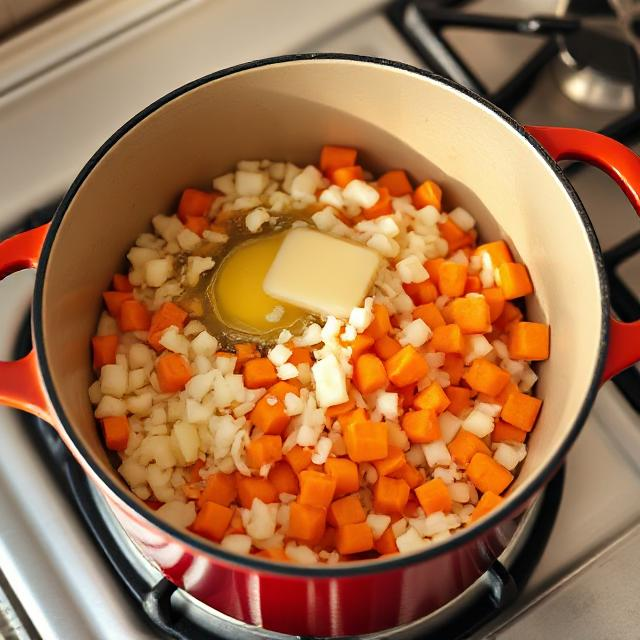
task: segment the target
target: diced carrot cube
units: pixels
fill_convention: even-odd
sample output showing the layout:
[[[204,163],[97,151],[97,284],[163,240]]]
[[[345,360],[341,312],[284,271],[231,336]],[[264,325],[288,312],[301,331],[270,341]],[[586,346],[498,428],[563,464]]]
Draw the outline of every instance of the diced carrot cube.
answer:
[[[260,357],[256,344],[251,342],[246,343],[235,343],[234,348],[237,357],[235,369],[236,373],[242,372],[246,363],[250,360],[256,359]]]
[[[500,505],[504,498],[490,491],[486,491],[481,497],[473,511],[470,518],[470,522],[474,522],[476,521],[489,512]]]
[[[350,412],[356,408],[355,396],[352,388],[348,385],[349,399],[343,403],[336,405],[330,406],[325,409],[325,416],[332,419],[336,418],[346,413]]]
[[[450,297],[457,297],[463,295],[467,276],[467,265],[449,261],[445,261],[440,265],[438,274],[439,282],[439,288],[441,293]]]
[[[507,398],[500,415],[503,420],[527,432],[531,431],[535,423],[543,401],[533,396],[515,391]]]
[[[257,358],[246,361],[243,372],[244,385],[250,389],[264,388],[272,386],[278,381],[278,377],[276,369],[272,362],[267,358]]]
[[[423,476],[418,469],[409,463],[405,463],[401,468],[389,474],[392,478],[404,480],[412,490],[424,482]]]
[[[392,197],[401,197],[412,193],[413,189],[409,180],[404,170],[393,170],[387,172],[380,177],[377,181],[378,186],[387,188]]]
[[[347,344],[352,350],[350,361],[354,363],[365,353],[371,349],[374,343],[374,338],[365,334],[359,334],[354,341]]]
[[[235,499],[237,495],[236,480],[234,475],[220,472],[208,476],[205,487],[202,492],[197,505],[201,508],[205,502],[214,502],[223,506],[229,506]]]
[[[306,364],[311,365],[313,361],[312,358],[311,352],[308,348],[304,347],[290,347],[292,354],[289,358],[288,362],[297,366],[300,364]]]
[[[491,439],[493,443],[502,442],[512,442],[523,443],[527,437],[527,432],[512,425],[502,420],[496,420],[493,431],[491,433]]]
[[[233,515],[232,509],[213,502],[205,502],[196,516],[191,528],[194,532],[213,541],[218,542],[222,539]]]
[[[313,454],[313,450],[296,445],[286,453],[285,458],[295,473],[298,474],[305,469],[308,468],[311,463],[311,458]]]
[[[446,353],[444,365],[440,368],[449,375],[451,384],[456,385],[460,383],[464,370],[464,359],[459,353]]]
[[[493,323],[498,319],[504,310],[505,302],[504,296],[500,287],[492,287],[482,290],[482,293],[489,307],[490,317],[490,322]]]
[[[374,488],[374,512],[384,514],[402,513],[409,498],[410,489],[408,484],[404,480],[391,478],[386,476],[382,476],[377,481]]]
[[[510,262],[505,262],[498,267],[498,271],[500,282],[500,286],[506,300],[510,300],[531,294],[533,291],[533,286],[526,268],[523,264]]]
[[[471,406],[471,402],[472,390],[465,387],[451,385],[445,389],[445,393],[450,401],[450,405],[448,407],[448,411],[458,417]]]
[[[391,331],[392,327],[389,316],[388,310],[384,305],[378,304],[374,304],[372,309],[373,313],[373,319],[372,321],[365,331],[365,335],[369,336],[375,340],[387,334]]]
[[[344,167],[349,167],[355,165],[357,154],[357,149],[342,146],[326,145],[322,149],[320,155],[320,168],[322,172],[338,169]]]
[[[297,495],[299,492],[299,480],[289,463],[283,460],[273,465],[269,472],[268,479],[275,487],[278,493],[278,494],[285,493],[293,495]]]
[[[339,187],[344,188],[353,180],[357,179],[362,180],[364,176],[362,166],[355,166],[341,167],[334,170],[327,171],[327,174],[330,180]]]
[[[427,304],[436,300],[438,296],[438,291],[436,285],[429,280],[418,283],[407,283],[403,284],[403,288],[405,291],[411,298],[415,305]]]
[[[339,527],[347,524],[351,524],[365,521],[366,515],[358,497],[354,495],[349,495],[332,502],[328,510],[327,517],[327,521],[335,527]]]
[[[467,371],[464,378],[471,388],[479,392],[494,396],[498,395],[511,379],[508,372],[484,358],[478,358],[473,361],[471,366]]]
[[[353,381],[355,385],[362,394],[369,394],[381,389],[385,389],[388,383],[387,375],[384,364],[377,356],[367,353],[359,357],[355,362],[353,376]]]
[[[452,441],[448,444],[448,449],[452,458],[457,465],[461,467],[466,468],[473,457],[477,453],[483,453],[489,455],[491,451],[484,442],[474,434],[469,432],[464,429],[460,429]]]
[[[368,422],[349,422],[343,429],[343,436],[349,458],[355,462],[362,462],[380,460],[387,457],[388,453],[388,433],[386,424],[382,423],[376,423]]]
[[[442,205],[442,190],[436,183],[430,180],[427,180],[414,190],[413,197],[413,203],[416,208],[420,209],[430,205],[434,206],[440,212]]]
[[[498,268],[502,264],[506,262],[513,262],[513,257],[507,245],[503,240],[499,240],[479,245],[475,250],[475,254],[480,256],[484,253],[488,254],[491,259],[492,264],[494,268]]]
[[[449,254],[455,253],[456,251],[473,243],[474,237],[471,233],[465,232],[452,221],[449,217],[447,220],[438,224],[438,228],[442,237],[446,240],[448,244]]]
[[[328,458],[324,466],[326,473],[336,480],[335,496],[338,497],[358,491],[359,487],[359,477],[357,465],[351,460],[347,458],[339,458]]]
[[[113,277],[112,282],[114,290],[118,292],[132,292],[134,288],[132,284],[131,284],[127,275],[116,273]]]
[[[389,379],[395,386],[402,387],[416,383],[428,373],[428,366],[426,361],[422,355],[411,345],[407,345],[385,361],[385,368]]]
[[[465,345],[463,335],[460,327],[456,324],[449,324],[442,326],[437,326],[434,330],[429,344],[434,350],[440,352],[461,354],[464,350]]]
[[[372,549],[374,545],[373,535],[371,529],[364,521],[360,523],[346,524],[338,528],[336,539],[336,548],[340,554],[346,555],[368,551]]]
[[[423,265],[429,274],[430,277],[428,281],[432,282],[435,286],[439,288],[439,270],[441,265],[445,262],[444,258],[434,258],[426,261]]]
[[[463,334],[480,334],[489,332],[491,330],[490,313],[490,308],[486,301],[483,297],[476,297],[468,298],[467,297],[454,299],[451,303],[451,310],[454,323],[459,326]]]
[[[183,222],[189,217],[202,216],[208,214],[214,201],[221,195],[217,192],[205,192],[197,189],[187,188],[182,193],[178,207],[178,215]]]
[[[437,440],[441,438],[441,432],[438,418],[434,410],[430,409],[423,409],[406,412],[402,417],[402,427],[410,441],[413,443],[429,443]]]
[[[276,488],[270,481],[265,478],[238,475],[237,480],[238,502],[244,508],[250,509],[255,498],[257,498],[265,503],[273,503],[278,502],[278,493]]]
[[[263,465],[270,464],[279,461],[282,457],[282,437],[275,435],[264,435],[253,439],[249,443],[246,448],[246,460],[247,464],[250,468],[259,470]]]
[[[510,328],[509,351],[510,358],[534,361],[547,359],[549,356],[549,325],[535,322],[517,322]]]
[[[373,349],[380,359],[386,360],[398,352],[402,348],[399,342],[390,336],[386,335],[377,339],[374,344]]]
[[[480,292],[482,289],[482,285],[481,281],[479,277],[475,275],[468,275],[466,281],[464,294]]]
[[[416,409],[428,409],[433,411],[438,415],[447,409],[451,402],[451,401],[441,386],[438,382],[434,382],[429,386],[418,393],[413,402],[413,407]]]
[[[184,221],[185,227],[200,236],[209,228],[209,224],[208,220],[204,217],[192,216],[188,216]]]
[[[165,348],[159,342],[164,331],[171,326],[175,326],[180,329],[183,328],[188,316],[187,312],[177,305],[171,302],[164,302],[161,306],[153,315],[150,321],[148,343],[157,351],[161,351]]]
[[[415,307],[412,313],[414,319],[421,319],[433,330],[440,326],[444,326],[446,323],[438,307],[433,303],[429,303]]]
[[[359,422],[366,422],[368,419],[368,413],[361,407],[345,414],[340,415],[338,419],[340,425],[343,432],[348,428],[349,424]]]
[[[300,493],[298,497],[298,503],[327,509],[332,501],[334,496],[337,482],[334,477],[326,473],[322,473],[310,470],[304,470],[299,474],[300,484]]]
[[[117,319],[119,318],[121,307],[125,301],[134,300],[133,293],[131,292],[107,291],[102,293],[105,304],[110,315]]]
[[[377,471],[379,476],[391,475],[394,472],[403,467],[406,463],[405,457],[403,451],[398,447],[389,444],[387,457],[381,460],[374,461],[373,463]]]
[[[325,530],[326,522],[326,510],[310,505],[293,502],[290,507],[288,534],[289,537],[308,544],[315,544],[322,537]]]
[[[522,319],[523,315],[518,307],[510,302],[506,301],[504,305],[503,310],[499,317],[494,322],[494,329],[503,332],[509,331],[514,325]]]
[[[95,336],[92,338],[93,356],[93,366],[95,370],[99,372],[102,367],[107,364],[115,364],[118,342],[118,335],[105,335],[103,336]]]
[[[479,452],[474,455],[467,468],[467,476],[477,489],[482,492],[492,492],[498,495],[504,491],[513,479],[513,476],[508,470],[498,463],[488,454]]]
[[[373,206],[362,210],[362,216],[368,220],[377,218],[381,216],[393,213],[391,198],[388,188],[382,187],[378,187],[377,190],[379,194],[379,199]]]
[[[263,549],[259,551],[254,554],[255,556],[268,559],[272,561],[283,562],[288,562],[290,561],[283,548],[281,547],[271,547],[273,548]]]
[[[160,388],[163,393],[173,393],[183,390],[187,382],[191,379],[192,375],[191,369],[189,363],[182,355],[175,353],[168,353],[159,357],[155,363],[155,368]]]
[[[375,541],[374,546],[377,552],[383,555],[387,555],[397,553],[398,549],[395,541],[395,537],[391,528],[392,527],[388,527],[379,539]]]
[[[125,416],[110,416],[102,419],[102,424],[106,447],[111,450],[116,451],[123,451],[127,448],[130,430],[128,418]]]
[[[415,493],[426,515],[440,511],[446,514],[451,511],[452,503],[450,495],[447,486],[441,478],[436,478],[428,481],[415,489]]]
[[[189,472],[188,481],[192,483],[200,482],[201,478],[199,471],[204,467],[205,461],[199,458],[189,467]]]
[[[271,435],[280,435],[289,424],[290,418],[285,411],[284,396],[281,398],[272,391],[273,386],[256,404],[250,415],[250,419],[257,428],[261,429],[263,433]]]

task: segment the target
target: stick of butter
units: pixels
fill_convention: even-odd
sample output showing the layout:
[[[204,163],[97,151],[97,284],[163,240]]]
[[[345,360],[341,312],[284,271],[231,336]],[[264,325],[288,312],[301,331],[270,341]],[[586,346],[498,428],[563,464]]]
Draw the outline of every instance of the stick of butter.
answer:
[[[360,306],[371,286],[380,263],[379,253],[364,246],[307,228],[297,228],[288,232],[263,282],[263,290],[274,298],[323,315],[333,315],[340,318],[348,318],[353,307]]]

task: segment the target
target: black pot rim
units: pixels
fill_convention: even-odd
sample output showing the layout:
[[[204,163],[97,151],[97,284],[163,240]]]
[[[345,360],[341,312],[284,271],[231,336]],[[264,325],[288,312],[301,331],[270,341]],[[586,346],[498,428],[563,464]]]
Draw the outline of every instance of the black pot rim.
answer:
[[[576,192],[557,164],[540,144],[514,119],[487,100],[452,81],[432,73],[400,62],[374,57],[333,53],[308,53],[273,57],[236,65],[199,78],[163,96],[133,117],[108,138],[82,169],[70,187],[57,209],[44,242],[36,274],[33,303],[32,331],[41,374],[50,401],[71,442],[96,475],[114,495],[142,518],[181,543],[238,569],[302,578],[338,578],[385,572],[421,563],[476,541],[520,509],[546,484],[560,466],[585,422],[596,395],[605,362],[608,334],[609,294],[602,253],[592,224]],[[130,491],[124,489],[97,465],[68,420],[55,390],[45,351],[42,321],[45,276],[55,235],[70,204],[86,178],[105,155],[122,137],[143,120],[172,100],[201,86],[233,74],[265,66],[304,61],[311,63],[319,60],[341,60],[381,66],[409,72],[446,86],[475,101],[501,118],[530,146],[541,155],[568,193],[584,225],[595,259],[601,294],[601,328],[599,337],[601,348],[589,389],[569,431],[549,462],[537,472],[527,488],[515,500],[508,499],[472,527],[458,532],[449,539],[414,554],[396,554],[385,560],[351,562],[311,567],[274,562],[249,555],[243,556],[231,553],[185,530],[176,529],[156,516],[150,508],[142,508]]]

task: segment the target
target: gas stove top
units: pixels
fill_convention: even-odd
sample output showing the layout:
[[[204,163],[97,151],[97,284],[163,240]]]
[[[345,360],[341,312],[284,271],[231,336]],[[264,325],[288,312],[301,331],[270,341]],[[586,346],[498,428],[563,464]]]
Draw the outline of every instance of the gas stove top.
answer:
[[[598,0],[482,0],[475,2],[345,2],[302,3],[280,0],[277,10],[258,0],[117,0],[89,0],[11,41],[0,43],[0,228],[7,233],[45,220],[80,167],[105,138],[132,114],[169,89],[213,70],[258,57],[303,51],[334,51],[386,57],[440,72],[483,94],[525,123],[575,126],[605,131],[633,146],[640,137],[635,49],[628,38],[636,27],[629,3],[615,0],[616,13]],[[415,638],[635,638],[640,618],[634,601],[640,582],[640,374],[634,368],[602,388],[590,416],[563,469],[521,523],[517,538],[493,569],[457,601],[423,621],[383,636]],[[50,429],[11,410],[0,409],[0,572],[0,637],[65,639],[270,637],[264,630],[238,626],[213,614],[168,584],[149,564],[143,563]],[[573,166],[567,168],[605,249],[615,311],[625,321],[640,317],[640,226],[628,203],[610,180],[592,168]],[[2,284],[5,304],[0,307],[0,356],[8,360],[26,348],[25,316],[31,294],[32,274],[21,272]]]

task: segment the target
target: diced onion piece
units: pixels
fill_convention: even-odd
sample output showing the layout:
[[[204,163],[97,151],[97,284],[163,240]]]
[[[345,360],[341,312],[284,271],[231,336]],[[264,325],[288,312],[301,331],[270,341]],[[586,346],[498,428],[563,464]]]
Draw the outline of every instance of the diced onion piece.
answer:
[[[421,446],[422,448],[427,462],[430,467],[433,467],[439,465],[448,466],[451,462],[451,456],[443,440],[438,440]]]
[[[410,255],[397,263],[396,268],[402,282],[405,283],[421,283],[429,278],[429,274],[418,257],[414,255]]]
[[[168,522],[173,526],[177,528],[185,528],[191,525],[194,521],[196,516],[195,503],[191,502],[184,503],[177,501],[171,501],[164,504],[156,510],[156,514]]]
[[[468,416],[463,421],[462,426],[465,430],[470,432],[480,438],[483,438],[492,432],[494,427],[494,422],[492,417],[481,411],[474,408]]]
[[[345,376],[335,355],[331,354],[323,359],[315,363],[311,368],[314,381],[317,401],[320,407],[327,407],[336,405],[348,401],[348,395],[346,385]]]
[[[390,524],[391,520],[390,516],[372,513],[367,516],[366,521],[368,525],[372,531],[373,537],[376,540],[380,538]]]

